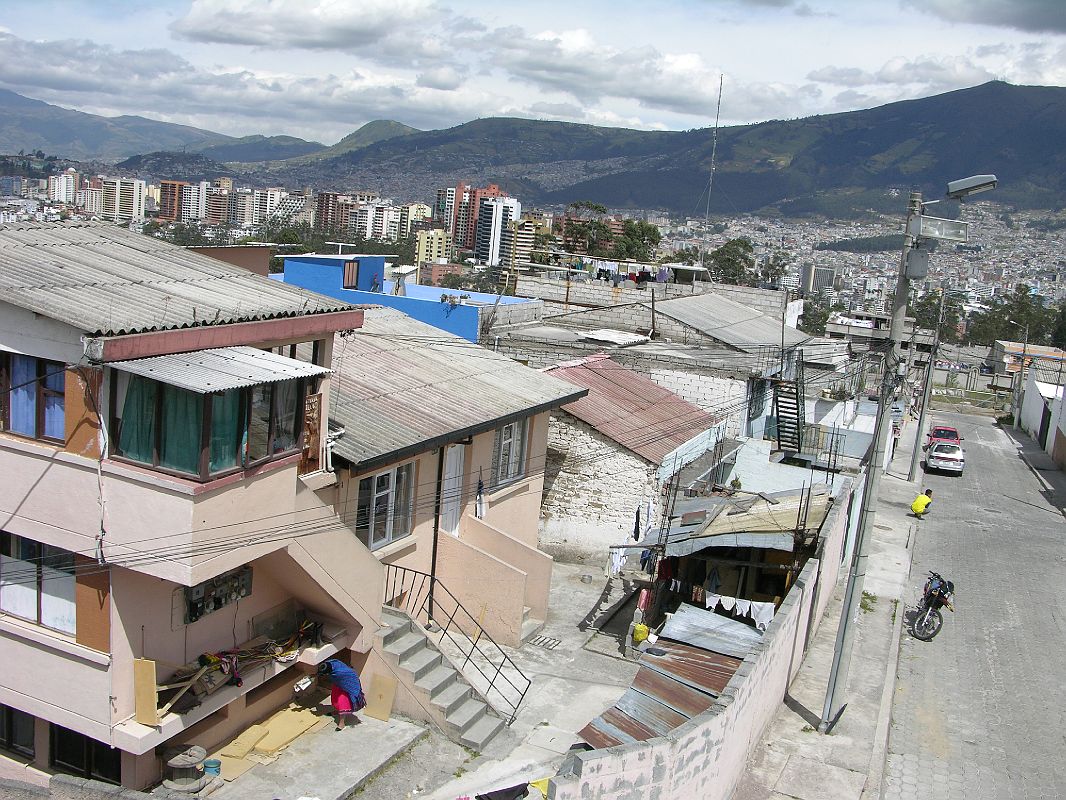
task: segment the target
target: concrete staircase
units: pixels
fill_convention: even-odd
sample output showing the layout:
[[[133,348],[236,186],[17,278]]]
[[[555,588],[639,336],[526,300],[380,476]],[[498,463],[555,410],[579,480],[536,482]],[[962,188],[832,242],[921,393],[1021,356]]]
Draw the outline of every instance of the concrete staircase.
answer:
[[[443,654],[418,625],[406,614],[384,605],[381,622],[389,626],[378,632],[383,657],[395,667],[398,676],[449,739],[480,752],[506,727],[505,722]]]

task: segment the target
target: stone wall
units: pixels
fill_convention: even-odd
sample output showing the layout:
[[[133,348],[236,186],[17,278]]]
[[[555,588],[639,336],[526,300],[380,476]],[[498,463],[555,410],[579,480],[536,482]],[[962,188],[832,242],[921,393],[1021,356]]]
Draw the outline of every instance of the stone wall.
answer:
[[[564,413],[552,416],[548,436],[548,457],[545,469],[545,493],[542,505],[540,548],[561,562],[606,564],[609,545],[623,543],[631,539],[637,505],[644,499],[657,500],[658,490],[654,476],[654,465],[620,446],[577,418]]]
[[[776,712],[790,682],[800,668],[803,655],[820,622],[840,573],[840,554],[848,524],[847,508],[853,484],[844,480],[836,491],[834,504],[822,527],[821,558],[809,560],[786,596],[761,642],[745,659],[712,708],[666,735],[643,742],[572,754],[549,785],[549,797],[557,800],[726,800],[732,796],[750,754]]]

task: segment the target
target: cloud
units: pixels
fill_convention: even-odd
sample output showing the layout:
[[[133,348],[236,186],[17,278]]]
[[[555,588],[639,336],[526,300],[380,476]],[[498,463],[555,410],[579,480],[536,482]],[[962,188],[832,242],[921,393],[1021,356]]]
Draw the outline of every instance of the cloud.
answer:
[[[450,66],[443,66],[436,68],[429,69],[418,75],[416,79],[416,84],[421,87],[449,91],[457,89],[462,85],[465,72]]]
[[[850,88],[884,86],[920,86],[923,92],[930,94],[983,83],[995,79],[997,75],[966,56],[943,57],[933,56],[921,56],[913,59],[898,57],[891,59],[878,70],[863,70],[858,68],[827,66],[808,73],[807,78],[812,81]]]
[[[903,0],[906,4],[948,21],[993,26],[1007,27],[1030,32],[1045,32],[1066,34],[1066,4],[1061,0]]]
[[[452,60],[458,45],[483,29],[483,25],[471,19],[451,13],[432,0],[361,0],[357,3],[324,0],[193,0],[188,12],[169,26],[175,38],[192,42],[262,48],[359,54],[385,64],[409,66],[422,60]],[[437,35],[420,35],[433,30]]]
[[[442,92],[416,85],[415,81],[374,71],[308,75],[257,72],[246,68],[199,68],[171,51],[159,49],[121,50],[85,41],[32,42],[7,34],[0,34],[0,74],[4,87],[41,99],[101,114],[150,114],[155,118],[241,135],[251,131],[265,133],[294,133],[297,128],[316,138],[339,138],[370,119],[392,118],[423,129],[445,127],[467,121],[502,101],[485,91]]]

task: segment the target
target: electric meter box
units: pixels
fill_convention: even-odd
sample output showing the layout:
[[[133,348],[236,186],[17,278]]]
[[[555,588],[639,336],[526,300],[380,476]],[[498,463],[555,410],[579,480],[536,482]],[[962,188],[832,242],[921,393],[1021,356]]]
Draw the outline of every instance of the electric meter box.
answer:
[[[244,566],[235,570],[220,575],[196,585],[185,589],[185,608],[184,623],[189,624],[230,604],[250,595],[252,591],[252,567]]]

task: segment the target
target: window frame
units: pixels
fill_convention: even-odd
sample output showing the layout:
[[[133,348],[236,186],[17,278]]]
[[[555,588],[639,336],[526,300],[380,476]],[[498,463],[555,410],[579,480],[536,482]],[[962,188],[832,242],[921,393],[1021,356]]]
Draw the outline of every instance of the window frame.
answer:
[[[0,431],[25,439],[66,445],[65,375],[69,368],[65,363],[31,355],[0,351]],[[12,356],[20,356],[34,360],[35,386],[34,431],[32,435],[11,429]],[[63,398],[62,411],[64,433],[61,439],[45,435],[45,398],[56,396]],[[46,378],[56,374],[63,375],[64,388],[61,390],[48,388],[45,383]]]
[[[110,416],[113,445],[109,457],[120,462],[149,468],[161,473],[199,482],[209,482],[252,469],[302,452],[305,432],[304,409],[307,395],[317,388],[310,379],[302,377],[228,390],[240,392],[238,404],[240,414],[237,425],[238,440],[237,447],[238,460],[235,466],[212,472],[210,468],[213,415],[213,398],[226,392],[195,393],[200,399],[201,422],[199,454],[197,472],[187,472],[162,465],[161,456],[164,434],[163,387],[170,385],[158,380],[128,373],[131,381],[135,376],[150,381],[156,386],[154,405],[154,432],[151,463],[132,458],[122,453],[119,447],[122,421],[118,402],[118,370],[112,370],[110,384]],[[269,419],[264,456],[250,458],[249,424],[252,418],[253,390],[268,386],[270,396]],[[296,381],[296,394],[293,447],[274,452],[277,435],[279,385],[287,381]]]
[[[93,738],[54,723],[50,723],[49,742],[49,765],[55,770],[88,779],[96,780],[114,785],[121,785],[121,751]],[[83,763],[79,765],[60,759],[58,752],[58,738],[61,731],[82,739],[82,749]],[[118,776],[101,773],[97,768],[97,753],[106,749],[117,754]]]
[[[356,507],[354,527],[357,537],[372,552],[409,537],[413,534],[415,526],[414,502],[416,473],[416,459],[383,470],[359,476],[356,485]],[[406,475],[406,531],[396,534],[397,514],[397,491],[398,477],[402,470]],[[384,540],[374,542],[374,530],[377,519],[373,512],[378,496],[387,497]],[[369,493],[366,504],[367,514],[362,525],[360,521],[363,511],[363,483],[369,481]],[[389,486],[383,493],[377,489],[378,480],[385,476],[389,476]]]
[[[35,736],[31,735],[30,743],[28,747],[18,744],[14,738],[14,732],[16,715],[29,718],[31,722],[31,729],[35,730],[36,719],[33,715],[0,703],[0,750],[31,759],[35,757]]]
[[[527,473],[529,425],[529,417],[521,417],[495,429],[491,470],[494,489],[505,486],[523,479]],[[507,455],[508,469],[505,475],[501,470],[505,444],[511,445]],[[519,446],[519,452],[516,460],[513,446],[517,442]],[[505,443],[504,438],[510,430],[510,440]]]
[[[44,607],[44,585],[45,577],[44,568],[49,565],[53,570],[67,571],[48,564],[49,559],[61,556],[70,556],[69,574],[76,587],[76,576],[75,553],[6,531],[0,531],[0,541],[4,537],[13,537],[32,543],[37,549],[31,558],[36,568],[36,575],[33,585],[36,595],[35,618],[26,617],[8,609],[0,609],[0,613],[7,614],[15,618],[67,636],[75,636],[77,628],[77,605],[75,600],[74,607],[74,630],[67,630],[50,625],[45,622]],[[53,551],[60,551],[46,556],[44,548],[49,548]],[[0,581],[3,577],[3,570],[0,566]],[[4,588],[0,584],[0,598]],[[22,581],[23,585],[28,585],[28,581]]]

